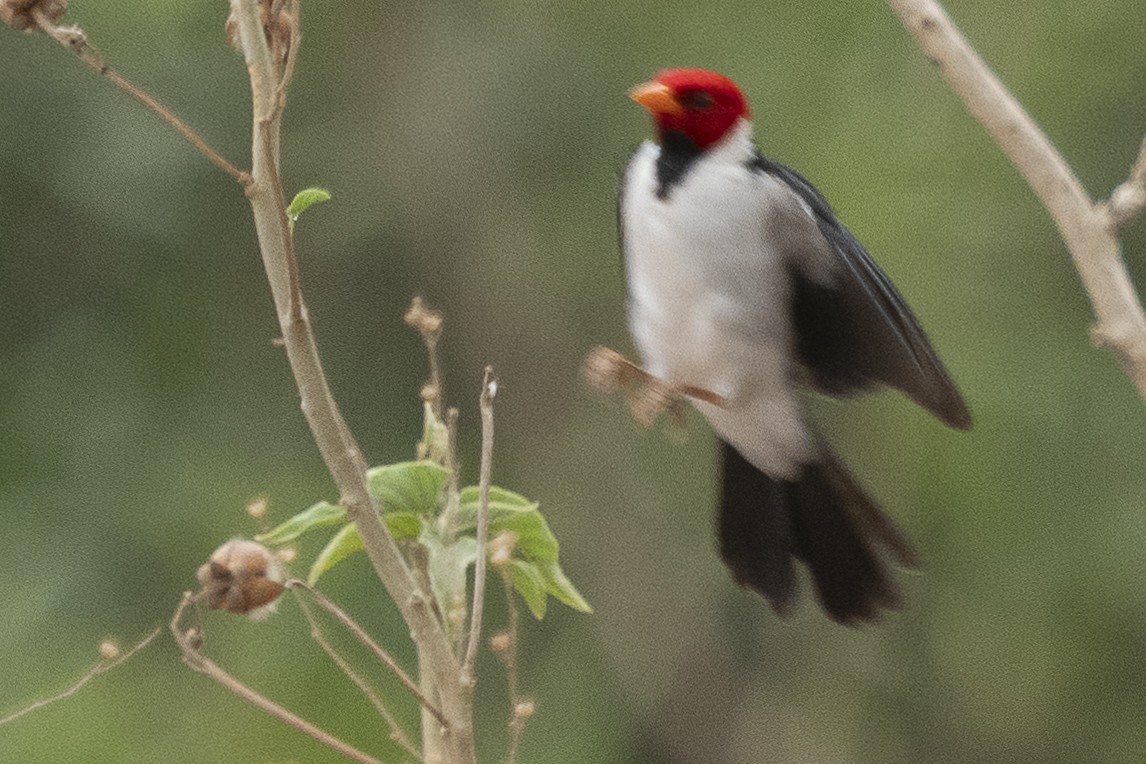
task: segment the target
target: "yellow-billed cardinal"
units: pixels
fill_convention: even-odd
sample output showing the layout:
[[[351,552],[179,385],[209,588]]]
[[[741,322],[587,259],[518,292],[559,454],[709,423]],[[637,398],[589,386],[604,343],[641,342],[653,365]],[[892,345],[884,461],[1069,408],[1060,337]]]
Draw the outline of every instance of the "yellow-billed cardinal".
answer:
[[[796,598],[795,559],[809,568],[821,605],[832,619],[848,625],[877,620],[883,610],[901,608],[901,593],[883,558],[911,567],[918,563],[908,540],[864,492],[803,415],[797,391],[802,386],[834,396],[844,396],[880,383],[897,388],[951,427],[968,429],[971,414],[910,309],[888,278],[809,181],[791,169],[764,157],[754,146],[748,105],[738,86],[719,73],[698,69],[669,69],[630,93],[652,115],[656,140],[643,142],[627,166],[622,185],[619,220],[628,283],[630,327],[647,371],[673,389],[712,393],[690,398],[721,439],[722,491],[718,523],[719,551],[738,582],[761,593],[781,616],[790,612]]]

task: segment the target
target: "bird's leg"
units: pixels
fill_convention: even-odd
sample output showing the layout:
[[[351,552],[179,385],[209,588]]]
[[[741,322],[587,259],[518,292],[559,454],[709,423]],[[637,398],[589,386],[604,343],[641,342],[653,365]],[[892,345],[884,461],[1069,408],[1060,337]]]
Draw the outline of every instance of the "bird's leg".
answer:
[[[722,407],[727,403],[722,396],[708,389],[681,383],[669,383],[653,375],[625,358],[614,350],[599,346],[592,349],[586,357],[583,368],[586,379],[594,387],[606,393],[622,393],[625,397],[635,420],[647,427],[653,425],[660,413],[666,413],[675,424],[683,426],[684,398],[694,398]]]
[[[711,390],[704,388],[687,384],[681,384],[673,387],[682,396],[692,398],[706,402],[721,408],[725,408],[727,404],[727,399]]]

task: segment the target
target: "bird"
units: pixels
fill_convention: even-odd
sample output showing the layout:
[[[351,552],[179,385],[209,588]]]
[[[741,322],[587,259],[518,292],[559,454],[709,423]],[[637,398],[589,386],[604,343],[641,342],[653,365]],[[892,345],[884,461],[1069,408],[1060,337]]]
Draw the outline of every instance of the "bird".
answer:
[[[750,108],[742,90],[727,76],[700,68],[672,68],[631,90],[629,95],[651,115],[654,135],[639,146],[626,166],[620,185],[618,220],[628,295],[628,325],[647,375],[685,398],[709,421],[720,442],[720,493],[716,526],[719,553],[739,585],[760,593],[779,616],[791,615],[799,598],[799,563],[806,567],[822,610],[834,621],[851,627],[880,620],[886,612],[903,609],[903,595],[890,566],[917,568],[920,560],[906,536],[853,477],[804,412],[804,390],[841,398],[882,386],[896,388],[950,427],[965,431],[973,423],[969,409],[904,298],[811,182],[794,170],[766,157],[755,146]]]

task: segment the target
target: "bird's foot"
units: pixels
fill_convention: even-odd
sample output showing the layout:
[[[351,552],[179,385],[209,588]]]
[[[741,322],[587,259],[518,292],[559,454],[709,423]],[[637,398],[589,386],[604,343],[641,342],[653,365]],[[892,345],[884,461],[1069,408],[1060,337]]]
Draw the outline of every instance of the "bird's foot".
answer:
[[[591,386],[606,393],[620,393],[624,395],[634,420],[647,427],[652,426],[661,413],[667,414],[674,424],[683,426],[685,397],[700,400],[723,408],[727,402],[722,396],[710,390],[692,385],[666,382],[629,361],[616,351],[597,345],[586,357],[583,367],[585,377]]]

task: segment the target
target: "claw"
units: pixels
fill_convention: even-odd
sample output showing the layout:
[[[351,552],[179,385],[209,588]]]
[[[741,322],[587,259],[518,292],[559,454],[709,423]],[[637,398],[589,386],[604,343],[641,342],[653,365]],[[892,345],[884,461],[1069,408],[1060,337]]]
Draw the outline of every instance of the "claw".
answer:
[[[684,417],[683,399],[690,398],[706,402],[719,407],[724,407],[728,404],[724,397],[708,389],[684,383],[669,383],[653,375],[625,358],[614,350],[599,346],[592,349],[586,357],[583,367],[584,374],[590,385],[603,392],[623,394],[628,402],[632,416],[639,423],[647,427],[653,425],[660,414],[666,413],[678,427],[683,425]]]

